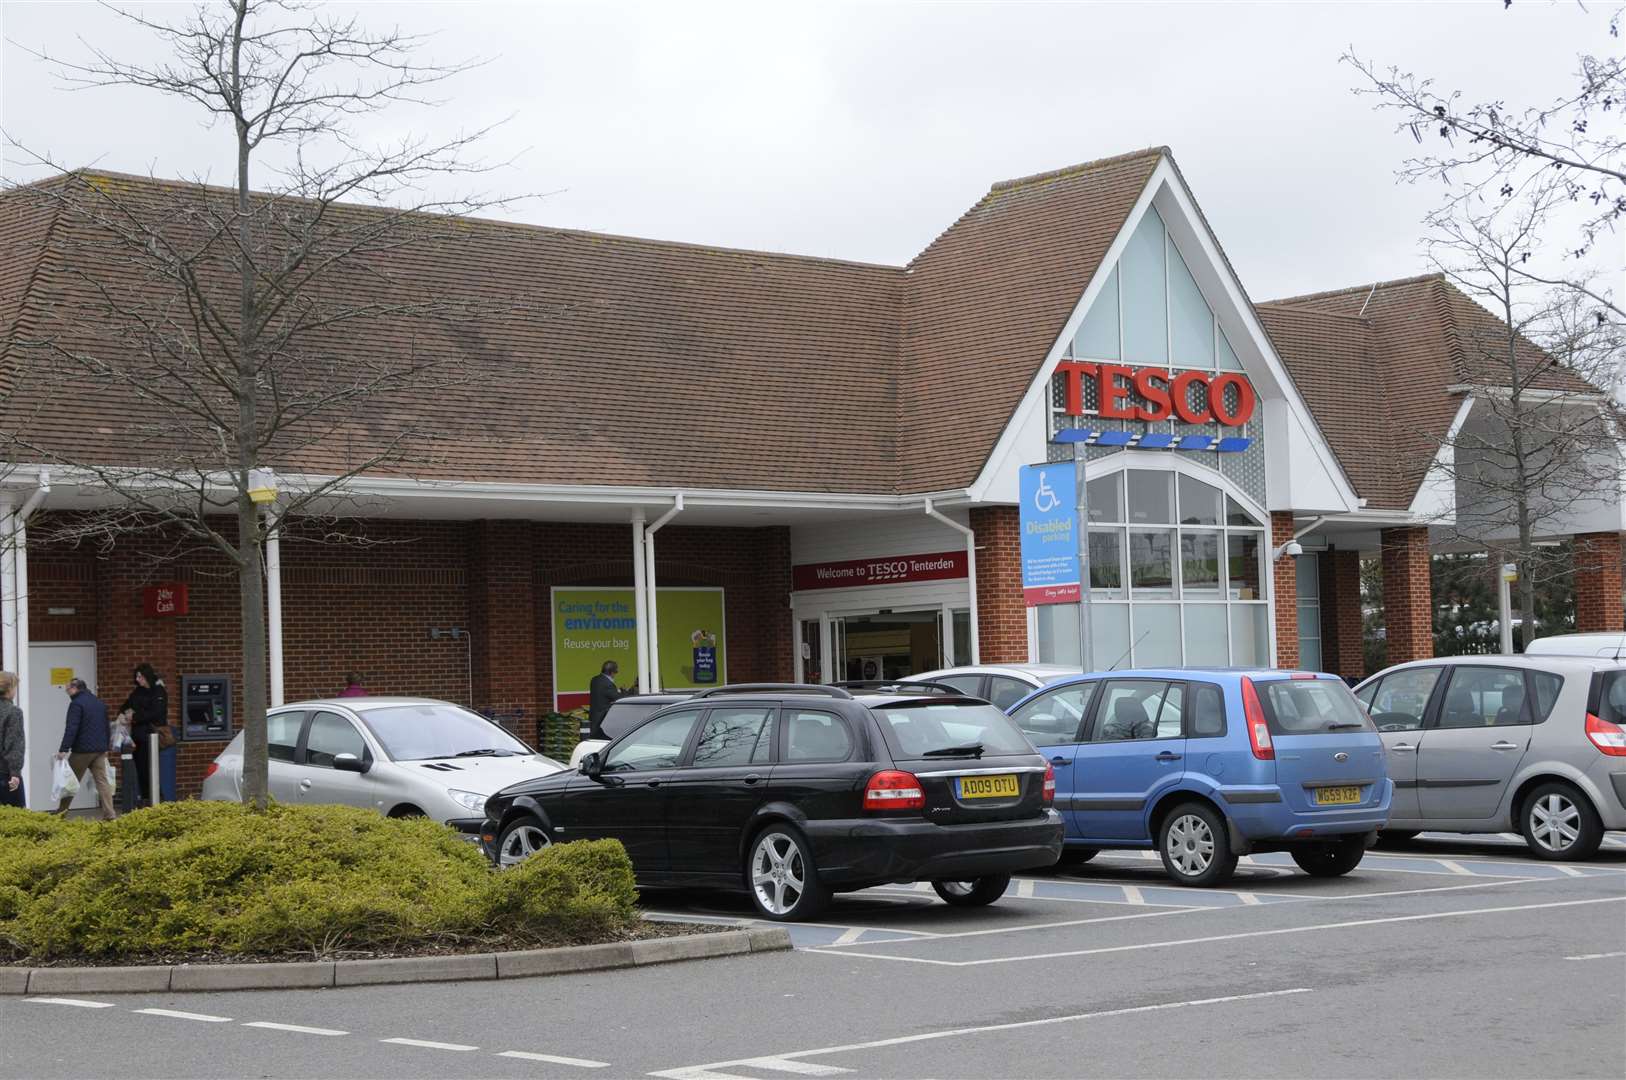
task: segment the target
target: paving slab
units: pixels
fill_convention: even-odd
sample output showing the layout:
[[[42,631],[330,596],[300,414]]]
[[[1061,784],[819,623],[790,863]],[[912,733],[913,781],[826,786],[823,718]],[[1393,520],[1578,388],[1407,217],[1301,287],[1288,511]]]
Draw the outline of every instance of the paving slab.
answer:
[[[497,954],[497,977],[501,979],[553,975],[634,966],[632,943],[623,942],[561,949],[545,949]]]
[[[179,965],[172,970],[170,989],[175,992],[255,989],[329,988],[335,985],[335,964],[331,962],[292,962],[259,964]]]
[[[402,958],[342,962],[335,966],[335,986],[492,979],[498,976],[496,953],[470,955]]]
[[[143,967],[35,968],[30,973],[27,989],[28,994],[103,993],[168,991],[173,968],[168,966]]]

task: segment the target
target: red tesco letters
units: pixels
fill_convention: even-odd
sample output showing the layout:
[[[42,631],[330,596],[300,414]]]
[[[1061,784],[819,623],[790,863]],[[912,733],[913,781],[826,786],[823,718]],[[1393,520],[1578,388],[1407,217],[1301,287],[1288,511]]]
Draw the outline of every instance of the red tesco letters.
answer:
[[[1083,381],[1087,378],[1097,382],[1097,415],[1102,419],[1154,422],[1170,419],[1171,415],[1191,424],[1216,423],[1233,428],[1245,424],[1254,411],[1257,397],[1244,375],[1232,371],[1213,376],[1203,371],[1189,369],[1171,377],[1167,369],[1147,367],[1135,369],[1126,365],[1065,361],[1057,368],[1064,381],[1064,408],[1069,415],[1083,415]],[[1235,387],[1236,408],[1227,408],[1226,390]],[[1192,387],[1201,388],[1199,408],[1192,405]]]

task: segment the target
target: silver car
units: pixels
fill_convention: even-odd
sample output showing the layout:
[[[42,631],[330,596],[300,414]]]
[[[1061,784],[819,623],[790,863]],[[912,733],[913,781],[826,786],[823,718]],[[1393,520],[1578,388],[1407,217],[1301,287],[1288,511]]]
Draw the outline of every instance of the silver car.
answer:
[[[338,803],[373,809],[390,816],[428,816],[476,837],[480,833],[486,799],[503,787],[563,770],[563,764],[536,753],[497,724],[464,708],[438,700],[400,697],[352,697],[299,703],[279,707],[268,713],[269,791],[272,798],[285,804]],[[243,734],[239,732],[209,768],[201,791],[204,799],[234,801],[241,800]]]
[[[1060,679],[1083,674],[1079,667],[1051,664],[1033,663],[1023,664],[1010,663],[963,666],[910,675],[908,680],[929,680],[950,685],[964,693],[987,700],[1003,711],[1036,690]]]
[[[1554,656],[1466,656],[1413,662],[1389,668],[1359,685],[1354,693],[1370,713],[1386,749],[1395,790],[1390,820],[1381,837],[1404,840],[1423,830],[1471,833],[1521,832],[1533,854],[1545,859],[1584,859],[1596,853],[1606,831],[1626,828],[1626,664],[1604,658]]]

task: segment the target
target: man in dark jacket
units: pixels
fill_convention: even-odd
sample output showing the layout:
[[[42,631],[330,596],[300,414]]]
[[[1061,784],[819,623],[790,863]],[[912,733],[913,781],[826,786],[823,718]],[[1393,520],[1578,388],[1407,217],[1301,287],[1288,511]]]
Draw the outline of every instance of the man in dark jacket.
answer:
[[[588,721],[588,738],[599,740],[605,739],[602,728],[602,722],[611,705],[625,693],[618,687],[615,678],[619,670],[618,665],[614,660],[603,663],[600,674],[591,679]]]
[[[108,773],[108,754],[110,746],[110,725],[106,706],[92,693],[80,678],[69,679],[66,689],[70,698],[64,732],[57,758],[67,760],[74,774],[82,783],[87,769],[96,783],[101,815],[106,821],[117,817],[113,803],[112,785]],[[57,813],[64,813],[69,809],[73,796],[62,798]]]

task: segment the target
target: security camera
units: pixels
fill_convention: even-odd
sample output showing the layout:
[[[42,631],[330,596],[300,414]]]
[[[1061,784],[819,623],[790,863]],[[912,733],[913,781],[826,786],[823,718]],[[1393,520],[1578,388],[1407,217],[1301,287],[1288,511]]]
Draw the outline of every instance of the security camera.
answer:
[[[1273,553],[1273,561],[1278,561],[1285,556],[1297,556],[1302,554],[1304,549],[1300,543],[1296,540],[1291,540],[1275,549]]]

